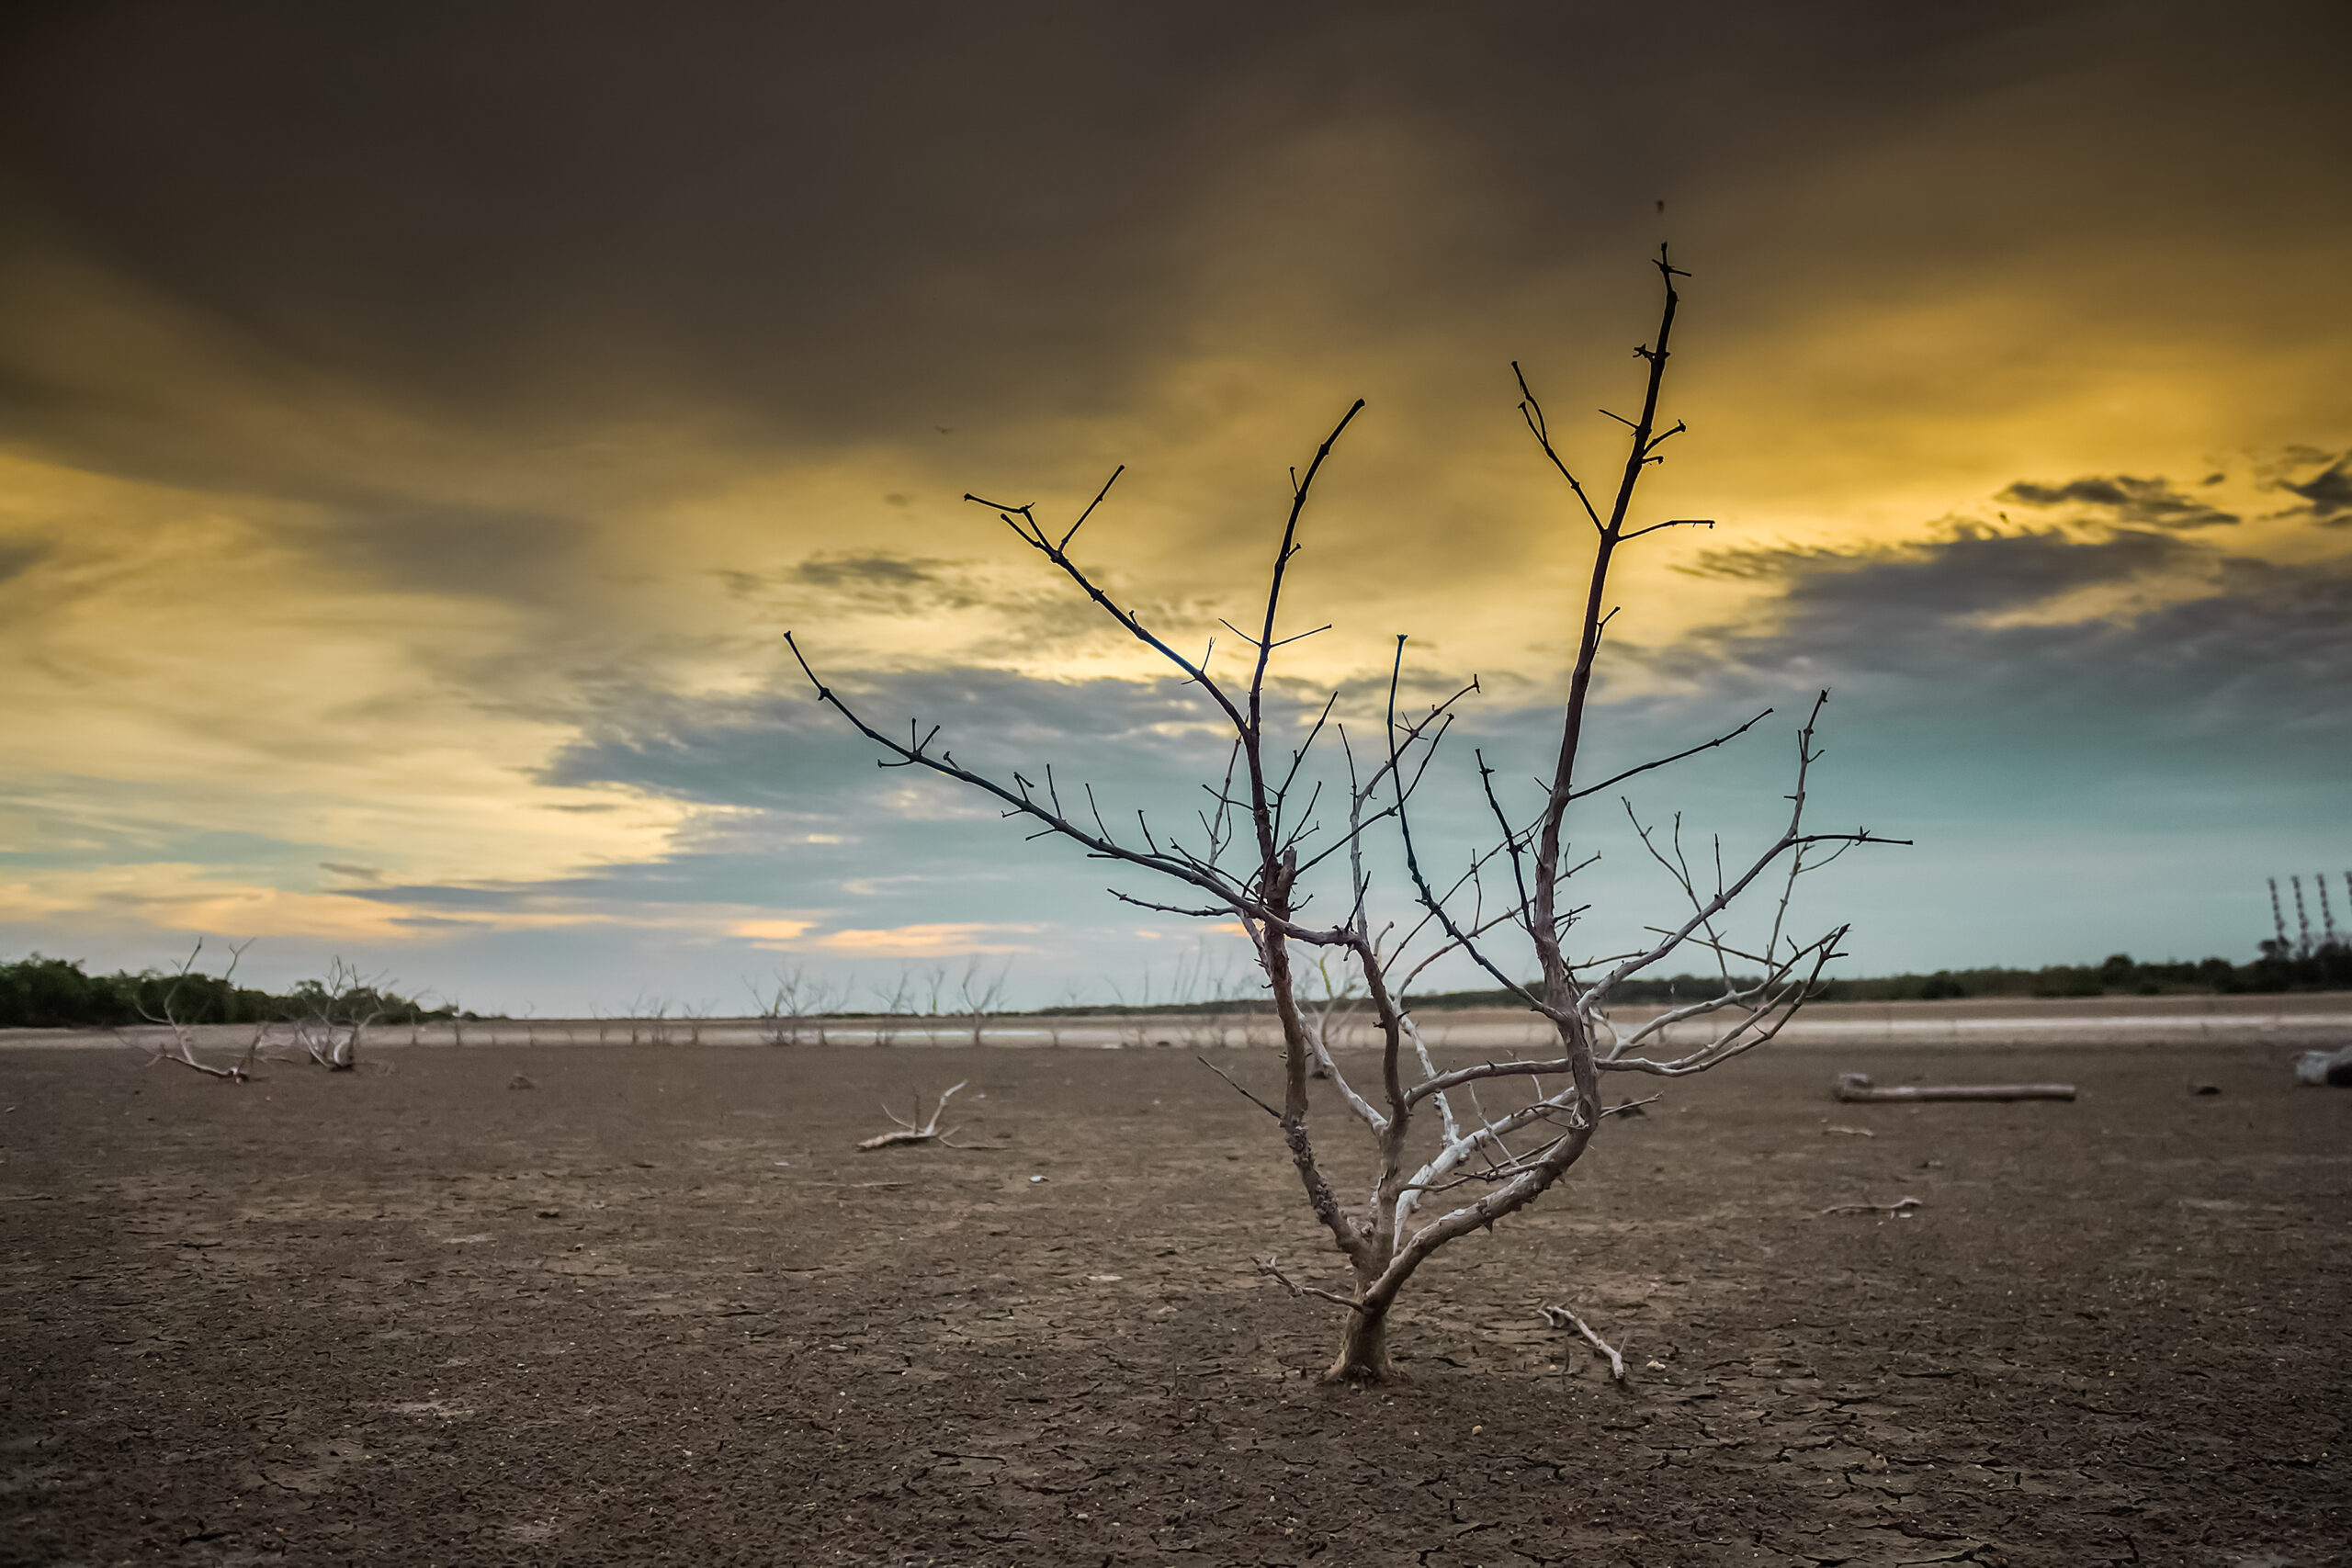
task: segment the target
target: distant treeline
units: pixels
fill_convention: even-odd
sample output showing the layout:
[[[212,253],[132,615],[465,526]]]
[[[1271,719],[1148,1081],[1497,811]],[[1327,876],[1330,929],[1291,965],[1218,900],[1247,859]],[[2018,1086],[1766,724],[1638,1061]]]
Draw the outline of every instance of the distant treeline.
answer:
[[[236,985],[225,977],[160,971],[90,976],[80,964],[38,955],[0,964],[0,1028],[115,1028],[161,1019],[168,1010],[182,1023],[247,1023],[319,1016],[372,1015],[390,1024],[475,1016],[365,987],[331,996],[320,981],[305,981],[282,995]],[[2217,956],[2193,962],[2143,963],[2119,953],[2097,965],[2054,965],[2037,969],[1984,968],[1826,981],[1816,995],[1827,1001],[1927,1000],[1972,998],[2084,998],[2134,995],[2275,993],[2297,990],[2352,990],[2352,945],[2332,941],[2305,953],[2266,941],[2262,957],[2241,965]],[[1037,1010],[1044,1015],[1204,1015],[1272,1011],[1263,996],[1146,1006],[1065,1006]],[[1634,978],[1621,983],[1613,995],[1627,1005],[1667,1005],[1721,994],[1721,979],[1684,975],[1667,978]],[[1416,1009],[1441,1010],[1520,1006],[1509,992],[1491,989],[1415,996]],[[851,1018],[886,1015],[847,1012],[831,1015]],[[1754,977],[1733,976],[1739,985],[1754,985]]]
[[[2302,955],[2267,942],[2262,958],[2239,965],[2224,958],[2143,963],[2120,953],[2095,965],[2052,965],[2038,969],[1983,968],[1825,981],[1816,996],[1830,1001],[1928,1000],[1969,998],[2077,998],[2178,994],[2243,994],[2318,989],[2352,989],[2352,946],[2328,942]],[[1685,976],[1623,981],[1613,995],[1627,1005],[1668,1004],[1721,994],[1720,978]],[[1416,998],[1417,1007],[1462,1008],[1513,1005],[1513,998],[1499,989]],[[1756,977],[1734,977],[1739,984],[1753,985]]]
[[[2052,965],[2038,969],[1984,968],[1825,981],[1817,998],[1831,1001],[1927,1000],[1970,998],[2079,998],[2176,994],[2237,994],[2352,988],[2352,946],[2332,942],[2303,954],[2266,941],[2262,958],[2240,965],[2222,957],[2143,964],[2120,953],[2095,965]],[[1724,984],[1719,977],[1685,976],[1621,981],[1612,995],[1626,1005],[1667,1005],[1720,995]],[[1194,1014],[1272,1010],[1271,1001],[1254,998],[1235,1001],[1203,1001],[1145,1007],[1071,1006],[1043,1010],[1069,1014]],[[1487,989],[1415,996],[1412,1004],[1420,1010],[1523,1006],[1506,990]],[[1733,977],[1736,984],[1755,985],[1753,976]]]
[[[35,955],[0,964],[0,1028],[108,1028],[132,1025],[164,1017],[167,1004],[172,1017],[183,1023],[246,1023],[319,1016],[332,1001],[347,1016],[355,1003],[362,1016],[374,1012],[391,1023],[450,1016],[447,1011],[430,1011],[413,999],[364,987],[331,998],[320,981],[306,981],[282,995],[236,985],[225,977],[159,971],[90,976],[78,962]]]

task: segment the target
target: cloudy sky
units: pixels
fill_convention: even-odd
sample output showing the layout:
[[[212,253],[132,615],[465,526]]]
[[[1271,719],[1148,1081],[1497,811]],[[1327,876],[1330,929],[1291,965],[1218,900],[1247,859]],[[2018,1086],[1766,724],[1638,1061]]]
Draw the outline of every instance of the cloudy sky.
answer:
[[[1409,633],[1413,690],[1481,678],[1429,802],[1437,842],[1468,845],[1470,747],[1534,766],[1570,649],[1589,542],[1515,413],[1514,358],[1544,399],[1567,456],[1598,474],[1622,460],[1600,409],[1635,401],[1662,239],[1690,273],[1666,410],[1685,422],[1641,513],[1718,520],[1628,549],[1594,744],[1602,761],[1678,746],[1775,707],[1738,745],[1641,783],[1634,809],[1737,847],[1769,829],[1804,698],[1831,687],[1817,801],[1827,818],[1914,840],[1813,878],[1805,917],[1855,921],[1847,971],[2250,953],[2269,924],[2264,876],[2351,865],[2352,675],[2352,20],[2339,5],[1461,5],[799,7],[550,5],[81,4],[12,7],[0,65],[0,946],[141,967],[208,937],[255,941],[248,971],[284,981],[341,955],[471,1007],[566,1012],[652,998],[729,1005],[780,964],[865,984],[979,954],[1028,1001],[1170,989],[1185,965],[1238,974],[1229,939],[1115,904],[1103,870],[900,772],[814,705],[779,640],[785,628],[878,720],[944,722],[961,756],[1089,778],[1121,806],[1179,802],[1216,752],[1199,713],[965,491],[1071,515],[1125,462],[1080,555],[1176,640],[1197,645],[1252,602],[1299,465],[1354,397],[1368,400],[1317,490],[1286,626],[1333,628],[1284,652],[1284,702],[1336,688],[1361,737],[1396,633]],[[1578,821],[1596,950],[1672,908],[1611,800]]]

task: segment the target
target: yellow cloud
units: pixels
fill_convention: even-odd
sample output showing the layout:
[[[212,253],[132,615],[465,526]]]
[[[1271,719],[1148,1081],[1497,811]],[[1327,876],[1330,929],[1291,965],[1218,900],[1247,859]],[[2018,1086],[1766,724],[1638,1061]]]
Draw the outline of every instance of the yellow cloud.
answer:
[[[814,921],[802,919],[759,919],[737,920],[727,928],[729,935],[752,941],[759,946],[786,948],[813,929]]]
[[[208,868],[195,864],[157,863],[48,873],[0,883],[0,921],[57,927],[140,925],[158,930],[243,938],[293,936],[380,942],[414,941],[419,933],[400,924],[404,909],[368,900],[328,894],[309,894],[214,875]]]
[[[535,776],[578,731],[560,720],[498,711],[496,693],[468,689],[450,676],[469,657],[491,663],[525,634],[511,613],[487,604],[400,592],[334,577],[286,543],[288,507],[262,498],[209,495],[94,475],[17,455],[0,454],[0,539],[36,540],[47,547],[28,570],[0,585],[0,658],[11,672],[0,694],[0,723],[12,738],[5,770],[14,815],[78,824],[89,840],[185,830],[238,833],[325,847],[403,882],[545,878],[582,864],[658,855],[687,811],[673,804],[614,791],[550,786]]]
[[[820,940],[821,947],[848,953],[884,956],[944,956],[1027,953],[1036,951],[1032,945],[1005,938],[1039,931],[1042,928],[1033,924],[935,923],[872,930],[846,930],[830,933]]]

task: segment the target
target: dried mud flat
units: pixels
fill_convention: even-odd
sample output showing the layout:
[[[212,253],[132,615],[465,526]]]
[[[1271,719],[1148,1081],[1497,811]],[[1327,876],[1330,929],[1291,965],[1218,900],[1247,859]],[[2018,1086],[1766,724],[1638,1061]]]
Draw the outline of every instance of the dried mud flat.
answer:
[[[244,1088],[103,1052],[0,1054],[0,1337],[9,1359],[0,1450],[0,1562],[55,1563],[1476,1564],[2207,1563],[2281,1568],[2351,1561],[2352,1093],[2294,1089],[2278,1046],[2036,1048],[1794,1047],[1733,1066],[1606,1128],[1565,1195],[1440,1257],[1408,1293],[1396,1335],[1410,1385],[1370,1393],[1321,1388],[1335,1308],[1292,1299],[1251,1269],[1251,1254],[1323,1265],[1270,1122],[1181,1051],[423,1049],[386,1053],[391,1073],[334,1077],[284,1067]],[[1840,1067],[1878,1077],[2072,1078],[2076,1103],[1838,1106],[1826,1093]],[[875,1100],[966,1079],[962,1137],[1003,1148],[850,1150],[886,1124]],[[1629,1352],[1630,1390],[1534,1311],[1566,1299]],[[1821,1213],[1834,1203],[1923,1199],[1915,1218]],[[1224,1052],[1225,1065],[1262,1089],[1276,1077],[1271,1053]]]

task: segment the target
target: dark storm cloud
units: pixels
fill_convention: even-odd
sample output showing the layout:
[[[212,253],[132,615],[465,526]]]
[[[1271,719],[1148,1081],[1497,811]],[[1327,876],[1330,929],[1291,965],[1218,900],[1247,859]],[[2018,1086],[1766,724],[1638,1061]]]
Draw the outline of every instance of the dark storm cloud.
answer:
[[[898,589],[938,582],[943,561],[887,556],[867,555],[813,558],[799,564],[792,573],[798,581],[821,587],[872,586]]]
[[[1623,653],[1618,676],[1667,677],[1670,694],[1610,700],[1597,723],[1592,764],[1608,770],[1684,746],[1769,703],[1786,707],[1817,687],[1834,686],[1841,735],[1902,737],[1899,772],[1973,773],[1999,759],[2030,774],[2039,755],[2075,758],[2094,742],[2180,777],[2352,744],[2352,705],[2341,694],[2340,671],[2352,667],[2352,563],[2282,566],[2231,557],[2163,532],[2121,529],[2090,540],[2051,532],[1962,529],[1934,543],[1894,550],[1719,552],[1702,568],[1753,581],[1770,593],[1758,624],[1706,631],[1669,649]],[[603,731],[561,753],[546,782],[574,786],[616,785],[753,816],[732,827],[807,871],[812,852],[775,848],[811,830],[854,821],[890,838],[889,863],[983,867],[1019,853],[1017,829],[1000,842],[971,821],[994,808],[948,783],[875,767],[876,749],[797,691],[749,697],[682,699],[644,693]],[[1137,805],[1171,822],[1188,819],[1199,781],[1221,768],[1225,748],[1211,712],[1186,682],[1048,682],[1000,671],[934,671],[846,680],[854,706],[887,732],[942,723],[941,745],[998,778],[1055,763],[1064,788],[1091,781],[1111,818],[1129,822]],[[1464,741],[1527,771],[1556,736],[1556,716],[1522,682],[1501,682],[1460,709]],[[2018,618],[2066,594],[2104,586],[2143,594],[2156,606],[2091,620]],[[1451,691],[1441,671],[1415,670],[1408,706]],[[878,807],[880,794],[912,786],[929,794],[912,815]],[[1381,681],[1351,682],[1344,705],[1377,711]],[[1312,705],[1320,694],[1283,689],[1276,701],[1283,718]],[[743,891],[721,854],[695,872]],[[814,858],[850,876],[858,857],[822,850]]]
[[[834,603],[862,609],[911,613],[921,608],[964,609],[987,602],[983,593],[969,581],[967,565],[940,559],[876,553],[837,553],[810,557],[781,574],[787,583],[820,590]]]
[[[0,584],[4,584],[25,573],[50,553],[51,547],[45,540],[0,541]]]
[[[404,908],[519,917],[552,910],[630,909],[651,904],[856,909],[849,924],[903,924],[938,919],[937,909],[978,888],[1018,883],[962,919],[1023,919],[1020,899],[1041,904],[1099,894],[1102,874],[1074,853],[1023,843],[1032,826],[999,819],[999,807],[976,793],[914,770],[877,769],[879,750],[799,691],[744,697],[691,699],[642,692],[596,736],[566,749],[543,781],[569,786],[618,786],[707,808],[662,857],[544,880],[369,886],[342,889],[349,896]],[[1138,805],[1153,810],[1155,824],[1182,818],[1202,778],[1221,768],[1226,751],[1204,728],[1203,705],[1183,682],[1058,682],[983,671],[874,676],[828,675],[863,715],[888,731],[941,724],[939,745],[962,761],[1006,781],[1016,767],[1038,777],[1051,761],[1068,799],[1081,811],[1090,782],[1104,812],[1128,830]]]
[[[1770,703],[1780,715],[1743,741],[1640,780],[1631,789],[1646,818],[1677,810],[1736,841],[1778,829],[1792,724],[1818,687],[1836,691],[1821,738],[1831,754],[1815,780],[1821,816],[1920,838],[1918,868],[1932,886],[1984,846],[2030,837],[2058,860],[2094,813],[2108,841],[2164,846],[2184,832],[2230,833],[2274,810],[2291,818],[2335,796],[2352,757],[2352,712],[2339,678],[2352,663],[2352,561],[2284,567],[2229,557],[2168,535],[2138,531],[2088,541],[2043,533],[1960,535],[1896,555],[1750,551],[1722,563],[1778,593],[1770,624],[1723,629],[1645,660],[1670,690],[1602,704],[1591,716],[1587,768],[1601,775],[1718,734]],[[548,782],[652,793],[704,809],[664,856],[543,881],[365,888],[355,895],[418,911],[524,918],[711,906],[789,910],[827,931],[942,921],[1038,921],[1090,941],[1134,919],[1103,887],[1150,888],[1059,843],[1025,843],[1030,828],[952,784],[874,766],[877,750],[798,691],[718,699],[639,693],[602,730],[562,753]],[[997,776],[1053,761],[1068,795],[1085,778],[1123,831],[1141,804],[1163,825],[1181,821],[1226,754],[1199,699],[1183,682],[1050,682],[996,671],[842,676],[857,708],[886,730],[942,721],[941,744]],[[1492,762],[1510,809],[1532,809],[1532,776],[1557,738],[1557,709],[1500,694],[1473,698],[1422,798],[1423,853],[1453,864],[1486,829],[1471,750]],[[2115,618],[2059,624],[2004,624],[1997,616],[2086,586],[2179,581],[2195,575],[2199,596]],[[1639,898],[1652,894],[1637,851],[1618,844],[1594,875]],[[1614,806],[1579,818],[1579,843],[1601,847],[1621,825]]]
[[[322,556],[359,573],[364,580],[397,589],[527,599],[544,596],[569,561],[581,527],[572,522],[537,513],[451,504],[362,503],[332,508],[319,536]]]
[[[2282,489],[2303,498],[2318,522],[2331,525],[2340,525],[2352,522],[2352,458],[2338,457],[2316,476],[2303,482],[2282,481]]]
[[[646,694],[631,707],[630,717],[560,751],[543,781],[560,786],[617,784],[692,802],[822,814],[884,787],[933,786],[913,770],[876,775],[876,749],[801,690],[747,697],[693,699]],[[1112,754],[1137,777],[1148,777],[1167,758],[1199,753],[1211,711],[1186,682],[1053,682],[988,671],[940,671],[881,678],[828,671],[827,679],[867,721],[888,733],[941,725],[941,744],[967,764],[1007,777],[1014,766],[1035,773],[1051,761],[1065,772],[1095,757]]]
[[[1748,552],[1736,558],[1743,574],[1781,581],[1779,608],[1767,628],[1724,628],[1643,660],[1704,691],[1757,694],[1830,683],[1970,735],[1995,729],[2059,740],[2065,726],[2125,738],[2134,755],[2177,746],[2188,735],[2256,737],[2257,747],[2322,743],[2340,749],[2352,736],[2352,707],[2340,676],[2352,663],[2352,560],[2283,565],[2229,556],[2164,535],[2127,532],[2084,541],[2053,534],[1972,532],[1890,553]],[[2154,608],[2041,624],[2014,615],[2083,587],[2137,584],[2157,592]],[[2189,769],[2210,761],[2173,750],[2164,765]]]
[[[1350,152],[1302,190],[1265,193],[1283,217],[1251,222],[1246,251],[1304,255],[1329,299],[1386,313],[1399,298],[1459,299],[1602,241],[1629,254],[1652,242],[1652,198],[1743,157],[1804,162],[1935,96],[1965,96],[2020,28],[2048,28],[2048,6],[1883,6],[1854,1],[1790,10],[1720,5],[1667,14],[1544,6],[677,7],[582,4],[358,7],[304,5],[30,8],[0,57],[0,189],[75,246],[263,351],[460,413],[661,413],[678,400],[724,402],[797,436],[956,427],[1115,403],[1146,361],[1182,342],[1214,194],[1256,179],[1299,139],[1334,133]],[[1398,145],[1441,150],[1472,208],[1442,226],[1408,222],[1394,244],[1367,245],[1331,212],[1384,181]],[[64,430],[104,425],[105,391],[85,388],[78,414],[55,387],[18,390]]]
[[[1890,636],[1899,642],[1906,627],[2023,608],[2076,590],[2180,568],[2199,558],[2199,547],[2162,534],[2120,529],[2096,540],[2078,540],[2055,531],[1999,532],[1963,524],[1940,542],[1850,552],[1830,549],[1740,549],[1705,552],[1687,570],[1694,574],[1781,584],[1781,611],[1802,622],[1839,626],[1855,637]]]
[[[2057,486],[2019,480],[1999,492],[1998,499],[2018,504],[2046,508],[2072,504],[2105,511],[2117,523],[2176,529],[2185,529],[2234,524],[2241,520],[2233,514],[2179,492],[2165,479],[2118,476],[2080,478]]]

